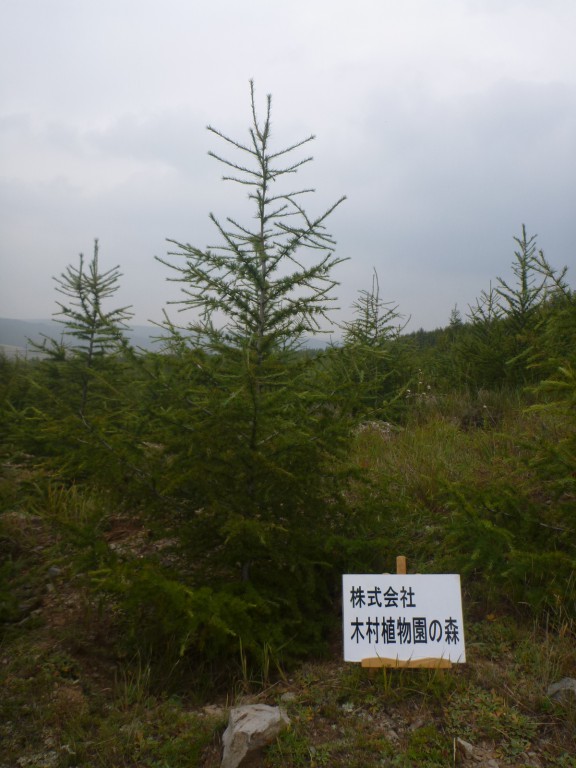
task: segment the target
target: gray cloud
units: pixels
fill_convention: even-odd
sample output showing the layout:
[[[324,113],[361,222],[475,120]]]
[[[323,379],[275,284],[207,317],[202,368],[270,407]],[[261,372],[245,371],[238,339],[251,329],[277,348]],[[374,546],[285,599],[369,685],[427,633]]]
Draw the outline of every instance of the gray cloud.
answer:
[[[316,161],[303,169],[297,185],[317,188],[308,205],[313,212],[322,210],[344,193],[349,200],[334,213],[330,227],[338,242],[338,255],[351,259],[339,268],[339,303],[345,315],[359,290],[370,286],[372,268],[377,266],[384,295],[413,317],[414,327],[445,324],[455,302],[463,310],[496,275],[505,273],[514,252],[513,238],[524,221],[555,264],[575,265],[571,228],[576,170],[576,59],[571,32],[576,22],[576,7],[566,2],[536,3],[448,2],[439,7],[419,0],[401,6],[388,0],[366,0],[353,10],[342,2],[296,0],[289,9],[260,0],[242,4],[221,0],[205,8],[176,0],[163,3],[103,0],[94,6],[63,0],[49,4],[33,0],[7,4],[7,23],[0,28],[0,56],[13,74],[0,83],[0,192],[4,220],[0,227],[0,256],[11,278],[0,286],[1,314],[15,317],[48,316],[55,307],[50,276],[59,273],[99,236],[104,265],[122,265],[122,303],[134,303],[138,321],[159,317],[162,304],[176,294],[152,256],[165,254],[167,237],[203,246],[215,240],[207,213],[250,217],[245,191],[221,182],[222,168],[206,154],[208,149],[222,149],[204,127],[210,122],[233,137],[246,138],[249,120],[248,77],[255,76],[259,106],[272,90],[274,139],[279,147],[315,132],[318,137],[312,148]]]

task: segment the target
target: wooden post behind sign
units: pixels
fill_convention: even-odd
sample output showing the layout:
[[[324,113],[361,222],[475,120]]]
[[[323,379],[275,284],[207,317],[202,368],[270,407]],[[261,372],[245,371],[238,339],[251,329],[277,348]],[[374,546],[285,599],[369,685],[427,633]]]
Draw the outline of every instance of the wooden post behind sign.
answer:
[[[403,668],[414,669],[418,668],[447,669],[452,667],[451,660],[440,658],[426,658],[414,660],[401,660],[393,658],[376,657],[363,659],[361,662],[361,667],[370,669],[381,668]],[[405,575],[407,572],[407,560],[405,556],[401,555],[396,558],[397,575]]]
[[[378,657],[373,658],[369,658],[361,660],[361,666],[368,669],[385,668],[410,669],[424,668],[429,669],[448,669],[452,667],[452,663],[450,660],[441,658],[426,658],[410,660],[402,660],[390,658]]]

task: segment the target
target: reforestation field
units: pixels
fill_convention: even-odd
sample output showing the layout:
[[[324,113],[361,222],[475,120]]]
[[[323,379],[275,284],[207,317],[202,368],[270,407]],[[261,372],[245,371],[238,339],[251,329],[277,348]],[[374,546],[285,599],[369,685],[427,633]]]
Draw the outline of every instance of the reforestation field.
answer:
[[[206,249],[174,242],[164,262],[169,278],[182,284],[181,325],[166,313],[157,352],[134,349],[125,338],[131,308],[113,306],[121,270],[101,271],[97,241],[92,256],[69,266],[56,278],[61,340],[45,339],[40,360],[0,359],[0,766],[170,768],[219,766],[228,707],[241,701],[283,704],[292,723],[258,758],[261,766],[419,766],[431,768],[459,765],[563,768],[576,765],[576,428],[576,298],[565,269],[552,266],[524,226],[515,241],[510,282],[497,278],[464,317],[454,308],[448,328],[405,334],[397,307],[382,298],[378,274],[358,298],[340,344],[312,351],[301,344],[326,324],[337,289],[335,243],[325,226],[342,199],[317,216],[306,212],[303,190],[290,186],[309,138],[283,149],[270,147],[270,100],[259,118],[252,91],[252,122],[246,144],[209,128],[225,154],[212,154],[254,206],[247,224],[211,216],[220,245]],[[407,556],[409,572],[461,574],[468,661],[449,670],[365,670],[342,661],[341,574],[393,572],[399,554]],[[568,677],[568,690],[555,695],[552,685]]]

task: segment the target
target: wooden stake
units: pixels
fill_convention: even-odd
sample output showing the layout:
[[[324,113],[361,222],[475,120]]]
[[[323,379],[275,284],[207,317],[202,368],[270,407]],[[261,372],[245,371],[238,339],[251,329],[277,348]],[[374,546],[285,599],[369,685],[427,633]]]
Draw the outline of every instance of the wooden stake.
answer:
[[[448,669],[452,667],[451,661],[447,659],[437,658],[426,658],[410,660],[401,660],[392,658],[374,657],[361,660],[361,667],[370,669],[383,668],[392,668],[415,669],[421,668],[440,669]]]
[[[397,574],[400,575],[405,575],[407,572],[407,561],[405,556],[399,555],[401,556],[397,556],[396,560]]]

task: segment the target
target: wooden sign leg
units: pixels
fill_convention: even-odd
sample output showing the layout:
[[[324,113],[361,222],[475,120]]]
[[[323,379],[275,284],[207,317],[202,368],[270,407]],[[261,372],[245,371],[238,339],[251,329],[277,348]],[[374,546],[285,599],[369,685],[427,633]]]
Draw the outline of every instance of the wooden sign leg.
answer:
[[[407,572],[407,562],[405,556],[400,555],[396,557],[397,575],[405,575]]]

